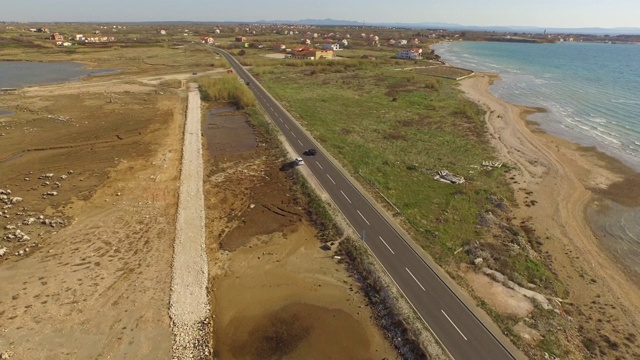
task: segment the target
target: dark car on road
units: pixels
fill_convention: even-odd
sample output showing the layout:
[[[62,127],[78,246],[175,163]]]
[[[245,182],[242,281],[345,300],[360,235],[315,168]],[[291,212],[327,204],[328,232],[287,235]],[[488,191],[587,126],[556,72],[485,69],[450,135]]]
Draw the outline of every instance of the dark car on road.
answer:
[[[310,148],[312,149],[309,149],[305,151],[305,155],[310,156],[315,156],[317,154],[317,150],[314,148]]]

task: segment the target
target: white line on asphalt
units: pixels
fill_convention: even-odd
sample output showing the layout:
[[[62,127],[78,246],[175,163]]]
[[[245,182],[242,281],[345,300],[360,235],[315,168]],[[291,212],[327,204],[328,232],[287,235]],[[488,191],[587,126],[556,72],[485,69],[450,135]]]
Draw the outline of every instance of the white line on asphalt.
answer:
[[[418,284],[422,289],[423,291],[427,291],[426,290],[413,274],[411,272],[408,268],[405,268],[407,271],[411,276]]]
[[[282,122],[283,122],[282,118],[278,117],[278,119]]]
[[[444,315],[449,321],[456,329],[465,340],[467,340],[467,339],[463,333],[460,330],[453,322],[444,311],[445,310],[441,310],[441,311]]]
[[[341,191],[342,195],[347,199],[349,203],[353,203],[351,201],[343,191]]]
[[[288,130],[289,128],[287,124],[286,123],[285,126]]]
[[[319,163],[317,160],[316,163],[322,170],[323,168]]]
[[[357,210],[358,213],[367,224],[370,225],[369,221],[365,218],[359,210]]]
[[[327,174],[327,176],[335,186],[336,182]]]
[[[394,251],[390,248],[390,247],[384,240],[384,239],[379,236],[379,238],[389,250],[391,253],[395,255]]]
[[[299,139],[298,141],[301,146],[303,146],[303,144]]]
[[[291,131],[291,134],[295,137],[297,136]]]

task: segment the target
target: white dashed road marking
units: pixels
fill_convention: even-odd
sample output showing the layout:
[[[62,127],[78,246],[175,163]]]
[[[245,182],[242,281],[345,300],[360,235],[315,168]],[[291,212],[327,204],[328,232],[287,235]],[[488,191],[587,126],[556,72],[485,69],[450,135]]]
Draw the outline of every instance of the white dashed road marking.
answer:
[[[327,176],[335,186],[336,182],[327,174]]]
[[[370,225],[369,221],[367,220],[359,210],[357,210],[357,212],[368,225]]]
[[[407,271],[416,282],[421,287],[423,291],[427,291],[426,290],[413,274],[411,272],[408,268],[405,268]]]
[[[456,329],[465,340],[467,340],[467,339],[463,333],[460,330],[453,322],[444,311],[445,310],[441,310],[441,311],[444,315],[449,321]]]
[[[391,253],[395,255],[395,253],[390,247],[384,240],[382,237],[379,237],[379,238],[389,250]]]

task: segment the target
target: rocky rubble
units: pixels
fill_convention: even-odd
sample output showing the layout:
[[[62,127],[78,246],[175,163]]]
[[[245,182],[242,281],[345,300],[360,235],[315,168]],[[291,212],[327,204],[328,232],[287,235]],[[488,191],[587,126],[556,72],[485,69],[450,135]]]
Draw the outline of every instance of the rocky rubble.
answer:
[[[32,248],[39,246],[38,242],[32,242],[32,238],[41,236],[47,232],[59,228],[67,226],[67,220],[59,217],[46,216],[47,214],[30,211],[23,197],[15,196],[11,189],[0,189],[0,221],[5,219],[4,224],[0,223],[0,241],[4,242],[0,247],[0,258],[12,253],[18,256],[25,255]],[[42,186],[47,186],[51,185],[50,180],[59,180],[53,182],[52,189],[43,193],[42,199],[46,199],[50,197],[59,195],[59,191],[62,187],[62,182],[68,178],[74,172],[70,170],[65,174],[56,177],[55,173],[44,173],[37,178],[44,181]],[[30,177],[25,177],[23,181],[29,181]]]

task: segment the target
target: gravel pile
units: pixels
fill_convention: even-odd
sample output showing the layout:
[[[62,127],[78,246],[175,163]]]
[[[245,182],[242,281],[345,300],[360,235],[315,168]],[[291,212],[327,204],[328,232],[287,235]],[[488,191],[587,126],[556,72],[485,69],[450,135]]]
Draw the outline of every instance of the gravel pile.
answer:
[[[197,85],[191,84],[188,100],[188,106],[184,138],[182,165],[176,226],[176,236],[174,245],[173,266],[170,306],[170,313],[174,335],[173,352],[173,359],[208,359],[211,353],[209,338],[209,315],[210,311],[207,296],[208,264],[205,249],[205,217],[204,206],[200,100]]]

